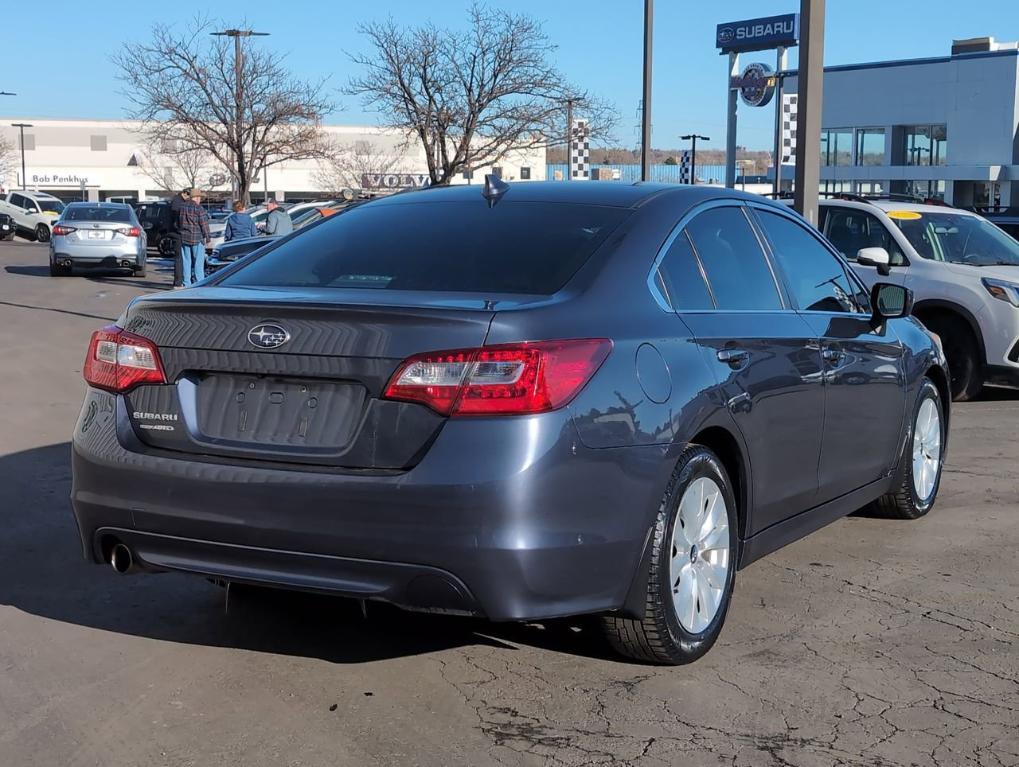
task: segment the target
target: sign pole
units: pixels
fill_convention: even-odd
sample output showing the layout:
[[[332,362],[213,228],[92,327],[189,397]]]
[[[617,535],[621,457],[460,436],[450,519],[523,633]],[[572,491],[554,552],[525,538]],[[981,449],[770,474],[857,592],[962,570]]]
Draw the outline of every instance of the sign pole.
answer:
[[[653,0],[645,0],[644,17],[643,89],[642,125],[641,130],[642,139],[641,144],[641,181],[650,181],[651,139],[652,58],[653,36]]]
[[[776,199],[780,197],[781,190],[782,157],[783,89],[784,78],[782,73],[786,70],[788,63],[787,47],[781,46],[777,48],[776,67],[775,108],[775,129],[773,163],[774,167],[774,180],[773,191]]]
[[[818,222],[818,206],[820,159],[821,105],[823,94],[823,59],[825,0],[801,0],[801,16],[805,30],[798,70],[798,112],[796,142],[796,164],[794,198],[794,208],[815,227]]]
[[[737,104],[738,90],[732,86],[733,79],[739,77],[739,52],[729,52],[729,70],[727,80],[727,91],[728,95],[727,110],[726,166],[725,177],[725,187],[731,189],[735,188],[735,166],[737,131]]]

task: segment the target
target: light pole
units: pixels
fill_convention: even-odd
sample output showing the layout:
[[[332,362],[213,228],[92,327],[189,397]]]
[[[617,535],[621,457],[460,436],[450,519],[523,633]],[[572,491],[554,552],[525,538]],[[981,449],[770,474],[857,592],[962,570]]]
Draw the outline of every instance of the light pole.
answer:
[[[34,127],[33,124],[23,123],[14,123],[12,126],[20,129],[20,143],[22,167],[21,179],[22,183],[22,190],[26,190],[26,171],[25,152],[24,129]]]
[[[643,100],[641,133],[642,137],[641,146],[641,181],[650,181],[651,121],[652,71],[653,23],[653,0],[645,0],[644,7],[643,89]]]
[[[213,36],[221,36],[232,37],[234,41],[235,98],[235,113],[234,136],[235,143],[238,148],[243,145],[241,127],[244,115],[243,98],[243,53],[241,39],[253,36],[267,36],[271,33],[258,32],[251,30],[229,29],[210,33]],[[237,155],[238,173],[244,172],[244,178],[247,178],[246,170],[241,167],[241,156]],[[247,198],[243,202],[248,203]]]
[[[709,137],[697,134],[688,134],[680,136],[681,140],[691,140],[691,163],[690,174],[691,184],[696,184],[696,177],[695,173],[696,169],[696,147],[698,139],[704,141],[710,141]]]

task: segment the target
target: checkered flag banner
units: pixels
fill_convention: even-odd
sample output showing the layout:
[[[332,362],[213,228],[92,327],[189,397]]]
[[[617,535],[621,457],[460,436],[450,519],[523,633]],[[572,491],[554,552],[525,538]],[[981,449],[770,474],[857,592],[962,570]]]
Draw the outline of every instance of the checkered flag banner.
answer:
[[[582,118],[572,121],[569,151],[569,163],[570,179],[575,180],[590,180],[591,173],[590,162],[590,144],[587,121]]]
[[[679,183],[684,184],[691,184],[691,150],[683,150],[680,155],[679,170]]]
[[[783,94],[782,101],[782,111],[781,164],[794,164],[796,155],[797,109],[798,94]]]

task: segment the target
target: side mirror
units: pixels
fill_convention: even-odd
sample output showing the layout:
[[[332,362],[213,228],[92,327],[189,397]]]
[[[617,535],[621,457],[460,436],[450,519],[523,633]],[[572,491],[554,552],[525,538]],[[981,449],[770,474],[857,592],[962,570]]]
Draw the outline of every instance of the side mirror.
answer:
[[[867,247],[859,250],[857,254],[857,263],[863,265],[876,267],[878,272],[882,276],[890,276],[891,259],[887,250],[882,247]]]
[[[899,285],[878,282],[874,285],[871,291],[871,297],[872,317],[875,322],[883,322],[884,320],[905,317],[910,315],[913,307],[913,294],[911,290]]]

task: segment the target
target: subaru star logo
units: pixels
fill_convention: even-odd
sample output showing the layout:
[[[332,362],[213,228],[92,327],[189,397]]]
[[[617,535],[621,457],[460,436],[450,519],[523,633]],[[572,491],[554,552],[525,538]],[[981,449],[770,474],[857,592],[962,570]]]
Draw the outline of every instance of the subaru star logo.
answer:
[[[257,348],[266,349],[278,348],[290,340],[290,336],[289,332],[279,325],[267,323],[263,323],[252,328],[248,333],[248,339],[251,344]]]
[[[722,27],[718,32],[718,42],[723,43],[727,43],[732,41],[735,35],[734,30],[730,27]]]

